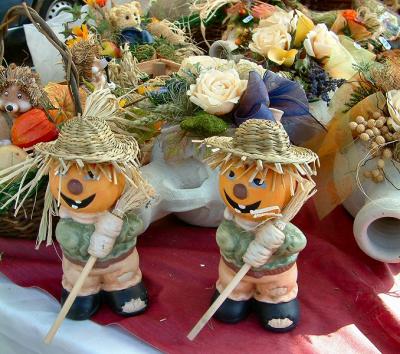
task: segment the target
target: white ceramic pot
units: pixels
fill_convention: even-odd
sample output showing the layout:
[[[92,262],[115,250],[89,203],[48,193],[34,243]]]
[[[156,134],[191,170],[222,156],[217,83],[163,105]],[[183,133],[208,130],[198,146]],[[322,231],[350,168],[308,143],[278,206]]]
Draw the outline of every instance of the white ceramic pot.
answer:
[[[183,158],[175,162],[166,161],[164,158],[164,143],[167,136],[175,131],[178,127],[172,127],[163,129],[162,134],[158,137],[153,149],[152,161],[147,165],[143,166],[141,170],[144,176],[156,190],[160,199],[148,208],[143,208],[141,212],[146,228],[153,222],[171,213],[176,214],[179,218],[188,223],[194,225],[208,227],[217,227],[223,218],[223,212],[225,207],[219,195],[218,186],[218,173],[212,170],[202,162],[196,154],[192,143],[185,149]]]
[[[376,183],[364,177],[363,173],[366,169],[370,170],[376,166],[376,159],[367,162],[365,166],[361,167],[359,171],[359,180],[364,189],[365,195],[358,189],[353,192],[343,204],[346,209],[355,217],[354,224],[354,236],[359,246],[366,254],[375,259],[383,262],[392,263],[396,263],[400,262],[400,164],[396,162],[387,161],[385,165],[384,172],[387,178],[382,183]],[[358,163],[365,157],[368,152],[362,143],[357,142],[348,149],[345,154],[337,154],[335,164],[335,176],[339,182],[343,176],[350,175],[354,183],[356,180],[356,172]]]

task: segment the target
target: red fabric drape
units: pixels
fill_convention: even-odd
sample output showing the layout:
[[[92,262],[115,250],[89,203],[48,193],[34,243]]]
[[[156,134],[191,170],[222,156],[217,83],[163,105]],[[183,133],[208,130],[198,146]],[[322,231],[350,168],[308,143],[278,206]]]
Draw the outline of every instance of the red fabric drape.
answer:
[[[254,314],[240,324],[228,325],[212,320],[193,343],[186,339],[187,334],[209,306],[209,300],[214,290],[219,254],[215,241],[215,230],[190,226],[170,217],[153,224],[145,234],[140,237],[138,248],[141,259],[141,267],[150,296],[150,308],[145,314],[132,318],[121,318],[114,314],[104,305],[93,320],[104,325],[115,323],[162,351],[170,353],[264,353],[268,352],[303,353],[400,353],[400,286],[394,281],[400,282],[400,264],[388,265],[372,260],[358,249],[352,233],[352,219],[342,207],[338,207],[331,215],[322,221],[318,220],[314,207],[309,203],[293,222],[307,234],[308,246],[299,256],[299,296],[302,313],[302,318],[298,328],[288,334],[276,334],[265,332],[258,324]],[[61,263],[52,246],[35,251],[33,241],[0,238],[0,251],[4,252],[0,270],[18,285],[29,287],[40,287],[58,298],[61,292]]]

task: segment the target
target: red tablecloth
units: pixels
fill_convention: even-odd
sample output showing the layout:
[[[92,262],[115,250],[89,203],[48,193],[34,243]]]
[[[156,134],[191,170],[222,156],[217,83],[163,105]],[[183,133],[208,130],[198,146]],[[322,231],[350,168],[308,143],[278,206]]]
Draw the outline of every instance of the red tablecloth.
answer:
[[[362,253],[355,243],[352,233],[352,219],[341,206],[322,222],[317,219],[313,206],[309,203],[294,221],[308,236],[308,245],[299,258],[299,296],[302,309],[302,319],[298,328],[288,334],[272,334],[261,329],[253,315],[238,325],[221,324],[213,319],[193,343],[187,340],[186,335],[208,307],[216,279],[219,255],[215,240],[215,230],[190,226],[170,217],[154,224],[140,239],[138,246],[144,278],[150,294],[150,309],[144,314],[134,318],[121,318],[115,315],[105,306],[93,319],[100,324],[116,323],[162,351],[170,353],[261,353],[272,352],[303,353],[395,353],[400,353],[400,265],[388,265],[374,261]],[[58,298],[61,292],[61,264],[53,246],[35,251],[33,241],[0,239],[0,251],[4,252],[3,259],[0,263],[0,270],[18,285],[29,287],[34,286],[42,288]]]

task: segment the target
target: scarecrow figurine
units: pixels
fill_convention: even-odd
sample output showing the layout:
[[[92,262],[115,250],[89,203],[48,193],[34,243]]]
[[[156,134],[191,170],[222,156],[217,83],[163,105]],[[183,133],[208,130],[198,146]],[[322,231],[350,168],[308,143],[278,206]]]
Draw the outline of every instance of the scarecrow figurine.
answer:
[[[105,115],[112,117],[117,111],[117,105],[106,107],[110,103],[109,96],[104,97],[100,90],[88,97],[88,103],[82,115],[71,119],[65,122],[56,141],[36,144],[29,163],[25,162],[0,175],[1,183],[11,178],[15,171],[26,175],[34,167],[38,168],[36,177],[20,191],[30,193],[43,175],[48,175],[49,179],[44,210],[38,238],[38,244],[47,238],[47,244],[51,244],[51,216],[55,214],[61,216],[56,228],[56,237],[61,247],[63,254],[62,264],[63,270],[61,303],[64,303],[89,259],[95,259],[95,263],[82,285],[67,315],[69,319],[80,320],[88,319],[99,309],[101,298],[118,314],[124,316],[134,316],[144,311],[148,303],[147,292],[142,280],[138,253],[135,246],[137,238],[143,231],[143,221],[131,210],[141,207],[147,203],[153,191],[140,174],[137,159],[139,151],[137,141],[132,137],[115,135],[107,124]],[[20,205],[17,203],[17,213],[25,197],[19,194]],[[15,196],[7,202],[15,201],[19,196]]]
[[[211,155],[206,160],[212,168],[220,168],[219,186],[220,194],[226,206],[224,220],[217,229],[216,239],[220,250],[219,276],[213,300],[217,299],[244,265],[252,266],[215,313],[216,319],[228,323],[236,323],[244,319],[249,313],[251,308],[255,309],[264,328],[274,332],[286,332],[298,325],[299,313],[296,258],[306,244],[306,239],[303,233],[289,221],[310,196],[315,185],[310,176],[315,174],[318,157],[310,150],[291,145],[289,138],[280,121],[283,112],[275,109],[271,109],[271,119],[250,119],[241,124],[237,129],[234,137],[211,137],[200,142],[211,149]]]

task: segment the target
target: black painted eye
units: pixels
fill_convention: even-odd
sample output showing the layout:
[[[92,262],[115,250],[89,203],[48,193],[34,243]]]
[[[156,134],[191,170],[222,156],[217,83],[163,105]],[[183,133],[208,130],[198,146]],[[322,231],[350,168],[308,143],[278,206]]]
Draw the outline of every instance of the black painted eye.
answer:
[[[5,91],[4,94],[4,96],[8,96],[9,95],[8,91]]]
[[[18,94],[17,97],[18,99],[22,99],[22,94]]]
[[[256,187],[257,187],[265,188],[266,187],[266,183],[261,181],[262,180],[258,178],[254,178],[251,184]]]
[[[128,15],[126,15],[125,18],[127,20],[129,20],[130,16]]]
[[[84,180],[96,180],[97,178],[92,171],[88,171],[87,175],[84,176]]]
[[[230,170],[227,176],[229,179],[234,179],[235,175],[235,173],[231,170]]]

